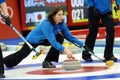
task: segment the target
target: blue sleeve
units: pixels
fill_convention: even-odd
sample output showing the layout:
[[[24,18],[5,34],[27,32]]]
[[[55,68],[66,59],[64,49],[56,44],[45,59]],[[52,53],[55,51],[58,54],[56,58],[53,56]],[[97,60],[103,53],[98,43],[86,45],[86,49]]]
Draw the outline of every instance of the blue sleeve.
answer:
[[[78,40],[77,38],[72,35],[67,26],[64,22],[62,25],[62,33],[69,41],[77,44],[81,46],[82,47],[83,46],[83,42]]]
[[[7,0],[0,0],[0,4],[6,1]]]
[[[116,5],[119,5],[120,7],[120,0],[114,0],[116,1]]]
[[[64,47],[59,43],[56,41],[55,35],[52,29],[54,28],[52,28],[53,26],[48,22],[44,23],[43,24],[44,28],[43,26],[42,29],[43,33],[53,47],[60,51],[64,51]]]
[[[88,7],[94,6],[93,3],[93,1],[91,0],[85,0],[85,4],[86,3]]]

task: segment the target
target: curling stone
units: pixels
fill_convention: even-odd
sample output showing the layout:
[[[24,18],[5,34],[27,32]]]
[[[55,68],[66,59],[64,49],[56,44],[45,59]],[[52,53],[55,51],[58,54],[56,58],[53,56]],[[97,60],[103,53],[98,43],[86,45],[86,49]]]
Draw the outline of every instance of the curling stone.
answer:
[[[62,64],[62,68],[65,70],[76,70],[81,68],[81,66],[80,61],[79,61],[75,59],[76,60],[64,60]]]

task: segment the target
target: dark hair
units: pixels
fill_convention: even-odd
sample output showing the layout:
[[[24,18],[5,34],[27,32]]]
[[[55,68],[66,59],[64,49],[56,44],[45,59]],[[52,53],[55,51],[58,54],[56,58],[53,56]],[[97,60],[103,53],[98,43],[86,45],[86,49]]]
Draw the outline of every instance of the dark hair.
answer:
[[[53,16],[55,16],[61,9],[64,13],[64,10],[60,7],[55,7],[51,8],[48,14],[48,18],[53,25],[55,25],[55,20],[54,22]]]

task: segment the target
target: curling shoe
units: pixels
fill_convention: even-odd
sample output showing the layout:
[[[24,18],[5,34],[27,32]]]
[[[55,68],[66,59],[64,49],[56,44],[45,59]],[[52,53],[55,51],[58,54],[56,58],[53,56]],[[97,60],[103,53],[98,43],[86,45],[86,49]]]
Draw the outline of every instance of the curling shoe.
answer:
[[[94,60],[90,57],[83,57],[83,59],[87,62],[92,62]]]
[[[5,75],[2,73],[0,73],[0,78],[5,78]]]
[[[86,51],[83,51],[82,56],[83,59],[87,62],[92,62],[94,60],[90,57],[92,56]]]
[[[117,62],[118,59],[117,58],[113,56],[114,57],[106,58],[105,57],[105,61],[114,60],[112,61]]]
[[[56,68],[56,66],[52,64],[52,63],[48,61],[44,61],[42,64],[42,68]]]

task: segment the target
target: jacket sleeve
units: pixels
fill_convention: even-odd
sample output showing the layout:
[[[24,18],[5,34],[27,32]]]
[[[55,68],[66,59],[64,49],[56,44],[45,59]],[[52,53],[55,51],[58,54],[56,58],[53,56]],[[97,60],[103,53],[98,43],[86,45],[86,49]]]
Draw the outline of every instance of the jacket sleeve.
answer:
[[[84,0],[87,6],[89,7],[94,6],[93,3],[93,1],[91,0]]]
[[[57,41],[55,37],[55,35],[52,29],[53,26],[49,23],[47,22],[46,24],[45,22],[43,26],[45,27],[42,27],[42,31],[45,36],[53,47],[60,51],[64,51],[64,46],[63,46],[59,43]]]
[[[83,46],[83,42],[79,40],[71,34],[71,33],[68,28],[66,24],[64,24],[66,23],[62,24],[62,33],[70,42],[75,43],[81,46],[82,47]]]
[[[114,0],[116,1],[116,5],[119,5],[120,7],[120,0]]]
[[[0,4],[4,2],[6,2],[6,0],[0,0]]]

